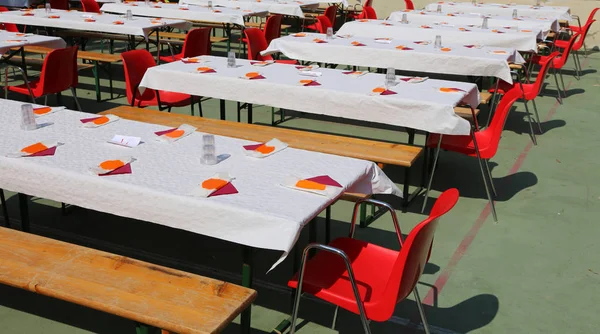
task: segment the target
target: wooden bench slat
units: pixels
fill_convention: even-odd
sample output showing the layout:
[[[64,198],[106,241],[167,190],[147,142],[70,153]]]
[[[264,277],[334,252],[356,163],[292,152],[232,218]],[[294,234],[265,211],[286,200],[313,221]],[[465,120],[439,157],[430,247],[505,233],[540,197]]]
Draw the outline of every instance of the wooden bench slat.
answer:
[[[463,118],[468,119],[472,119],[473,117],[473,112],[470,107],[455,107],[454,110],[457,115]],[[480,112],[480,109],[474,109],[475,118],[476,117],[477,117]]]
[[[79,50],[78,53],[78,59],[97,61],[108,63],[112,63],[121,61],[120,55],[114,54],[107,54],[96,52],[87,51],[83,51]],[[30,53],[47,54],[54,50],[51,48],[40,46],[25,46],[23,51]]]
[[[487,104],[491,101],[493,94],[486,91],[484,91],[480,93],[480,104]]]
[[[186,35],[185,33],[167,32],[161,32],[159,36],[160,36],[160,38],[185,40]],[[226,37],[221,37],[211,36],[210,39],[211,43],[216,43],[228,41]]]
[[[204,118],[172,113],[167,113],[149,109],[143,109],[126,106],[122,106],[102,112],[101,114],[114,114],[122,118],[150,123],[176,127],[184,123],[192,125],[202,132],[260,142],[265,142],[273,138],[277,138],[289,144],[289,147],[349,157],[382,163],[406,167],[412,166],[422,151],[421,147],[363,139],[326,134],[253,124],[248,124]]]
[[[177,333],[215,333],[220,331],[256,298],[256,291],[225,282],[204,277],[84,247],[0,227],[0,283],[9,285],[92,308]]]
[[[42,66],[44,61],[44,59],[28,57],[25,57],[25,63],[28,65],[35,65]],[[78,71],[84,70],[87,69],[92,68],[95,66],[91,64],[86,64],[78,63]],[[16,58],[14,59],[10,59],[9,62],[18,66],[22,65],[21,64],[21,60],[20,58]]]

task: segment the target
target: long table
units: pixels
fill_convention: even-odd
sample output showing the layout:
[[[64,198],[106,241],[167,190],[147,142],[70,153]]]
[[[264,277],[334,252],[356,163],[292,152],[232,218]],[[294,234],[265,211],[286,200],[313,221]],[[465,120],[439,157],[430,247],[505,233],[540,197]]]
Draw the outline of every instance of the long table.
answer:
[[[8,32],[4,30],[0,30],[0,54],[4,54],[14,48],[20,48],[24,46],[31,45],[43,46],[55,49],[58,48],[63,48],[67,45],[64,40],[58,37],[39,35],[28,33],[18,33]],[[4,56],[3,58],[11,57],[9,56]]]
[[[403,16],[406,15],[408,22],[415,24],[452,24],[460,26],[474,25],[481,26],[485,14],[477,13],[464,13],[460,12],[446,13],[438,13],[434,11],[412,10],[405,10],[401,11],[396,11],[391,13],[388,19],[392,21],[401,21]],[[511,16],[488,16],[488,25],[490,29],[500,29],[506,27],[511,27],[518,26],[519,29],[540,30],[546,33],[549,31],[559,31],[560,27],[558,18],[534,18],[520,15],[516,19]]]
[[[135,16],[157,17],[184,20],[189,21],[201,21],[214,23],[233,24],[241,26],[245,26],[245,18],[251,16],[263,16],[267,14],[267,10],[242,9],[238,8],[218,7],[211,8],[200,6],[180,6],[175,3],[157,3],[151,2],[149,7],[143,2],[129,2],[125,3],[107,3],[101,6],[101,11],[106,12],[125,14],[129,9]]]
[[[387,37],[397,39],[405,39],[409,36],[415,40],[428,40],[432,42],[437,35],[441,36],[443,42],[447,43],[464,44],[476,44],[495,47],[514,48],[518,50],[527,52],[537,50],[537,39],[542,31],[505,29],[483,29],[476,27],[458,27],[447,25],[431,25],[403,24],[396,21],[374,20],[359,20],[345,23],[337,32],[338,35],[350,35],[377,38]]]
[[[237,68],[227,68],[227,57],[201,56],[198,63],[184,63],[180,61],[149,68],[140,84],[140,89],[148,88],[178,92],[194,95],[295,110],[303,112],[406,127],[436,133],[462,135],[471,133],[469,122],[455,114],[454,107],[463,101],[475,108],[479,103],[479,92],[475,84],[440,80],[429,80],[419,83],[409,83],[401,80],[394,86],[388,89],[396,94],[382,96],[372,92],[381,89],[385,83],[385,75],[372,73],[356,78],[339,70],[318,68],[318,77],[305,76],[293,65],[275,63],[262,67],[256,66],[247,60],[237,60]],[[259,72],[265,79],[241,79],[251,72]],[[216,72],[210,73],[201,73],[196,69],[208,66]],[[316,80],[312,86],[302,86],[301,80]],[[457,88],[448,90],[439,88]]]
[[[265,11],[274,14],[278,14],[297,17],[304,18],[303,9],[313,9],[318,8],[320,2],[316,0],[307,0],[303,1],[285,0],[263,0],[259,1],[239,0],[235,1],[225,0],[215,0],[211,2],[217,7],[232,8],[236,8],[244,10],[250,10],[260,12]],[[207,6],[209,0],[182,0],[181,3],[199,6]]]
[[[50,14],[46,14],[45,9],[36,9],[27,11],[21,10],[0,13],[0,22],[32,26],[44,26],[42,27],[87,31],[119,34],[133,36],[143,36],[147,41],[151,32],[156,31],[162,27],[171,27],[188,30],[191,26],[190,23],[180,20],[160,19],[137,17],[131,20],[127,20],[123,17],[118,15],[86,13],[75,11],[69,11],[52,9]]]
[[[326,35],[308,33],[299,35],[294,34],[272,40],[269,46],[263,53],[267,54],[281,52],[288,58],[309,61],[369,67],[387,68],[391,67],[400,70],[472,76],[495,77],[511,83],[512,78],[508,62],[523,63],[523,59],[515,49],[484,47],[479,48],[472,45],[465,46],[456,44],[444,43],[444,50],[435,49],[433,44],[421,45],[408,40],[380,40],[363,37],[351,37],[345,38],[337,36],[325,43],[318,43],[314,41],[326,41]]]
[[[559,6],[553,6],[543,5],[538,7],[530,5],[507,4],[491,3],[478,3],[474,6],[472,2],[442,2],[429,3],[424,9],[431,11],[437,10],[438,5],[441,6],[442,12],[453,12],[457,11],[469,13],[478,13],[503,16],[512,16],[513,10],[517,9],[517,14],[536,18],[556,18],[560,20],[571,20],[570,11],[569,7]]]

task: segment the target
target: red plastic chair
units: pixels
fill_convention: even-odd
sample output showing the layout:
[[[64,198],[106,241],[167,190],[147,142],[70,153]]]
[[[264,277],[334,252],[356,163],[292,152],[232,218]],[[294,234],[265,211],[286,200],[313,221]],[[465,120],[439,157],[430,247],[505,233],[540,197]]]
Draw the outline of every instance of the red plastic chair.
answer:
[[[16,86],[10,86],[6,83],[6,90],[31,97],[33,103],[36,103],[36,98],[45,97],[50,94],[56,94],[59,100],[62,92],[70,88],[77,105],[78,110],[82,111],[79,102],[77,98],[75,89],[78,83],[77,58],[78,47],[74,46],[61,49],[56,49],[50,52],[44,60],[39,78],[31,81],[28,81],[23,70],[18,67],[14,67],[20,70],[24,79],[24,83]]]
[[[273,60],[272,56],[268,55],[261,55],[261,52],[267,49],[268,45],[266,41],[265,37],[263,33],[260,29],[256,28],[248,28],[244,30],[245,38],[248,47],[248,51],[247,55],[249,60],[264,61],[269,61]],[[276,60],[277,63],[292,64],[297,64],[297,60]]]
[[[574,32],[581,32],[582,28],[579,16],[575,15],[572,15],[572,16],[577,18],[578,24],[577,26],[572,25],[568,28]],[[590,13],[586,22],[587,23],[588,23],[592,20],[593,20],[595,15],[600,8],[594,8]]]
[[[69,0],[50,0],[50,4],[52,9],[67,10],[69,10]]]
[[[376,12],[373,7],[364,7],[362,12],[361,13],[358,17],[358,19],[371,19],[375,20],[377,19],[377,15]]]
[[[582,71],[580,60],[577,51],[579,51],[583,45],[585,51],[584,56],[587,56],[587,51],[585,48],[585,43],[584,43],[588,33],[591,26],[596,20],[592,19],[586,23],[579,32],[582,36],[573,44],[572,49],[576,53],[574,53],[576,65],[578,71]],[[569,41],[563,40],[556,40],[554,43],[555,47],[559,48],[564,49],[568,47]]]
[[[503,128],[510,109],[516,100],[522,97],[522,92],[519,87],[514,87],[504,94],[497,107],[490,125],[486,128],[480,131],[472,131],[470,135],[445,135],[441,136],[437,134],[430,135],[427,142],[427,147],[432,148],[440,147],[436,151],[432,169],[422,209],[424,210],[433,179],[439,154],[440,149],[452,151],[474,157],[478,158],[487,196],[492,210],[494,221],[498,221],[494,203],[488,187],[488,178],[495,196],[497,194],[494,186],[491,172],[488,164],[488,160],[494,157],[497,151]],[[483,166],[484,164],[487,171],[487,177]]]
[[[170,112],[172,107],[191,106],[191,114],[194,115],[193,98],[189,95],[180,93],[147,89],[141,94],[138,89],[140,83],[144,75],[148,68],[156,66],[154,58],[150,52],[146,50],[140,49],[125,52],[121,54],[125,74],[126,92],[128,102],[132,106],[144,107],[151,106],[158,106],[160,111],[166,109]],[[200,116],[202,116],[202,111],[200,103]]]
[[[404,0],[405,2],[406,9],[410,10],[414,10],[415,8],[413,2],[410,0]]]
[[[500,95],[504,95],[508,91],[514,88],[519,88],[522,92],[526,113],[529,115],[528,101],[532,101],[537,122],[540,133],[542,133],[540,120],[535,100],[543,88],[543,83],[554,58],[560,54],[560,53],[556,51],[549,55],[546,61],[542,64],[537,76],[535,83],[526,82],[528,83],[522,83],[520,77],[511,84],[504,81],[500,81],[497,90],[495,87],[488,90],[491,93],[495,93]],[[533,142],[537,145],[530,116],[529,118],[530,129]]]
[[[187,34],[185,38],[182,50],[179,54],[175,54],[170,43],[167,43],[169,47],[171,54],[170,56],[160,56],[159,60],[167,63],[180,60],[183,58],[200,56],[203,55],[210,55],[211,47],[210,35],[211,29],[210,27],[191,29]]]
[[[16,32],[16,33],[20,32],[17,27],[16,24],[8,23],[0,23],[0,28],[1,30],[5,30],[9,32]],[[10,11],[5,7],[0,6],[0,12],[3,12]]]
[[[101,12],[100,7],[98,4],[95,0],[81,0],[81,4],[84,12],[98,13],[99,15]]]
[[[267,44],[268,46],[272,40],[281,37],[281,25],[283,16],[278,14],[276,15],[272,15],[267,18],[263,31]]]
[[[442,193],[434,205],[429,217],[414,227],[405,240],[403,239],[394,209],[386,203],[374,200],[367,200],[356,203],[349,236],[335,239],[329,245],[311,244],[304,249],[300,270],[288,283],[289,287],[297,289],[293,308],[290,334],[295,333],[295,326],[302,292],[309,293],[318,298],[360,315],[365,333],[370,333],[368,320],[387,321],[392,315],[397,303],[404,300],[413,291],[426,333],[430,332],[416,286],[428,260],[433,243],[434,234],[439,222],[439,218],[452,209],[458,201],[459,193],[456,189],[450,189]],[[355,222],[360,203],[369,203],[386,208],[392,215],[401,251],[389,249],[363,241],[354,239]],[[320,250],[313,258],[307,261],[308,252],[312,249]]]
[[[314,22],[305,26],[305,30],[306,29],[314,31],[320,31],[318,32],[323,33],[327,32],[325,27],[325,31],[321,31],[322,29],[323,28],[318,25],[321,24],[322,26],[322,21],[321,23],[323,17],[327,18],[329,22],[329,26],[333,27],[335,24],[336,17],[337,13],[337,7],[334,5],[326,8],[324,15],[320,15],[316,17]]]
[[[372,0],[367,0],[362,6],[363,7],[362,10],[359,11],[357,7],[362,5],[361,4],[355,4],[352,11],[348,12],[347,17],[347,18],[356,20],[357,19],[358,19],[360,14],[361,14],[365,7],[372,7]]]

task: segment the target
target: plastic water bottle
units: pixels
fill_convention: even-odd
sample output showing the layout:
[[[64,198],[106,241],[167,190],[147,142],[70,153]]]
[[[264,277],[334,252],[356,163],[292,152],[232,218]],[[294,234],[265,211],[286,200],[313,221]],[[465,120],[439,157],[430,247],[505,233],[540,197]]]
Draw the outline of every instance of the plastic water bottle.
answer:
[[[227,67],[230,68],[235,68],[236,66],[236,57],[235,52],[231,51],[229,51],[227,57]]]
[[[37,125],[34,114],[33,107],[31,104],[23,104],[21,107],[21,123],[20,127],[22,130],[26,130],[28,131],[37,129]]]
[[[203,150],[201,162],[203,164],[210,165],[214,165],[217,163],[217,159],[215,151],[215,140],[214,135],[207,134],[209,135],[203,135]]]

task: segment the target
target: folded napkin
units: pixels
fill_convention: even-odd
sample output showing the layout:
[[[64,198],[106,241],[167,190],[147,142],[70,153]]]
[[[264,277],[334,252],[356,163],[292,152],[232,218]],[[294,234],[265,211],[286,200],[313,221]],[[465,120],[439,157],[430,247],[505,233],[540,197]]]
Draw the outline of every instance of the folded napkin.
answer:
[[[30,12],[26,12],[21,15],[23,16],[34,16],[35,14]]]
[[[80,119],[80,122],[83,123],[83,127],[88,128],[95,128],[106,125],[119,120],[119,117],[115,115],[110,114],[102,116],[82,119]]]
[[[407,77],[403,78],[398,79],[400,80],[409,83],[420,83],[425,81],[429,79],[428,77]]]
[[[294,33],[296,34],[291,34],[291,36],[296,37],[305,37],[308,35],[305,33]]]
[[[376,38],[373,40],[377,43],[386,44],[390,44],[391,42],[391,38]]]
[[[118,25],[124,25],[124,22],[122,21],[114,21],[113,24]]]
[[[372,95],[391,95],[398,94],[395,92],[390,90],[383,87],[377,87],[372,90]]]
[[[193,189],[190,194],[193,196],[204,197],[208,197],[220,195],[231,194],[238,193],[237,189],[230,183],[234,178],[228,173],[217,173],[210,178],[205,180],[198,186]]]
[[[388,22],[382,22],[381,25],[388,26],[392,26],[394,25]]]
[[[270,60],[272,61],[260,61],[250,62],[252,66],[257,66],[262,67],[267,66],[274,63],[274,61]]]
[[[59,143],[55,141],[44,141],[42,142],[38,142],[23,148],[17,152],[7,154],[6,156],[11,158],[28,157],[50,156],[54,155],[57,147]]]
[[[487,52],[490,54],[503,55],[505,55],[509,53],[503,50],[492,50]]]
[[[249,72],[245,74],[246,75],[240,77],[241,79],[252,80],[263,79],[267,79],[259,72]]]
[[[186,64],[201,63],[208,62],[207,60],[201,59],[194,57],[190,57],[188,58],[182,58],[181,61]]]
[[[366,46],[366,45],[362,43],[357,41],[354,41],[350,43],[354,46]]]
[[[304,80],[300,80],[299,83],[302,86],[320,86],[321,84],[315,80],[307,79],[302,79]]]
[[[458,30],[460,31],[467,32],[472,31],[463,27],[459,27]]]
[[[296,68],[297,69],[301,71],[311,71],[315,69],[319,68],[319,65],[309,65],[307,66],[295,66]]]
[[[197,69],[198,73],[216,73],[216,70],[212,69],[214,68],[206,67],[198,67]]]
[[[440,51],[445,52],[450,52],[452,49],[448,47],[444,47],[440,49]]]
[[[396,49],[406,51],[414,50],[413,48],[407,47],[403,45],[398,45],[400,46],[396,46]]]
[[[50,15],[48,16],[47,17],[47,18],[54,19],[58,19],[61,17],[57,15]]]
[[[100,163],[98,166],[90,168],[90,171],[94,174],[101,176],[123,174],[129,174],[133,171],[131,171],[130,163],[134,161],[133,157],[128,156],[110,160],[106,160]]]
[[[341,192],[342,188],[340,184],[327,175],[312,178],[304,179],[294,176],[290,176],[286,177],[281,185],[285,187],[293,189],[312,193],[317,194],[331,198],[333,198]]]
[[[174,142],[193,133],[197,128],[187,124],[181,124],[178,128],[174,128],[166,130],[155,132],[157,136],[157,140],[165,142]]]
[[[265,143],[258,144],[248,145],[243,146],[245,150],[246,155],[257,158],[263,158],[269,156],[278,152],[288,147],[288,144],[281,141],[275,138]]]
[[[314,40],[313,38],[313,42],[318,43],[328,43],[328,42],[319,38],[315,38]]]
[[[85,17],[84,22],[96,22],[96,19],[92,18],[86,18]]]
[[[466,91],[462,89],[453,87],[442,87],[438,89],[440,92],[449,93],[466,93]]]
[[[38,117],[46,115],[53,113],[57,111],[66,109],[66,107],[40,107],[36,108],[33,108],[33,110],[35,117]]]
[[[318,77],[319,77],[323,74],[321,72],[311,71],[300,71],[299,74],[303,76]]]
[[[422,45],[428,45],[432,42],[428,41],[416,41],[413,43],[417,44]]]
[[[421,28],[426,29],[432,29],[432,27],[427,25],[421,25]]]
[[[360,77],[368,73],[368,71],[345,71],[341,73],[355,78]]]
[[[464,45],[464,47],[469,48],[473,48],[480,49],[484,46],[480,44],[474,44],[472,45]]]

